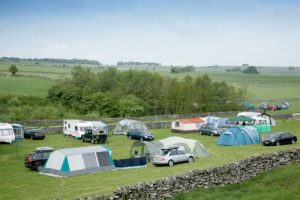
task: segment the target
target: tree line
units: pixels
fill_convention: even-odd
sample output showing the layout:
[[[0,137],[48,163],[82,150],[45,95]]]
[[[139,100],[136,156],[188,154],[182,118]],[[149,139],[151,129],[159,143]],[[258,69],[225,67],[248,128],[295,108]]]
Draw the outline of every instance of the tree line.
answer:
[[[52,58],[27,58],[9,57],[1,57],[1,60],[5,61],[18,62],[30,61],[31,62],[43,62],[59,64],[67,64],[82,65],[86,64],[91,65],[103,65],[98,61],[94,60],[82,59],[70,59]]]
[[[85,115],[93,113],[98,116],[107,117],[124,117],[150,115],[177,114],[220,111],[228,111],[240,109],[240,103],[245,100],[246,91],[229,85],[225,82],[212,81],[208,75],[199,76],[195,78],[188,76],[182,79],[166,77],[154,72],[132,70],[124,71],[119,71],[114,68],[110,68],[100,72],[94,73],[88,68],[84,68],[77,66],[72,69],[72,74],[71,78],[63,80],[49,89],[47,99],[52,104],[61,106],[67,110],[72,111],[79,115]]]

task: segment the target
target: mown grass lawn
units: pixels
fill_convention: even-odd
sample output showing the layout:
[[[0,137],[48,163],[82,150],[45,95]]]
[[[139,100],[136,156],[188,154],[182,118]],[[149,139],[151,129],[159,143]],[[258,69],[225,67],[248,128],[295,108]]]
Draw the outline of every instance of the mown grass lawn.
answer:
[[[150,164],[144,168],[120,170],[63,178],[52,177],[43,175],[29,170],[23,166],[24,158],[25,154],[30,152],[38,146],[51,146],[55,148],[62,148],[86,146],[92,145],[72,138],[66,138],[59,134],[48,135],[44,141],[38,141],[25,140],[11,145],[7,144],[0,144],[0,199],[46,199],[62,197],[68,199],[99,194],[110,193],[119,186],[134,184],[140,182],[156,180],[163,177],[180,174],[192,169],[203,169],[211,167],[218,166],[248,157],[261,154],[285,149],[300,148],[300,141],[295,145],[288,145],[276,147],[265,147],[261,145],[253,145],[234,147],[225,147],[215,145],[217,138],[208,136],[201,136],[195,133],[191,134],[172,134],[169,129],[157,129],[152,131],[158,140],[170,136],[180,136],[199,140],[208,150],[212,155],[207,158],[197,158],[193,164],[186,163],[177,165],[171,168],[169,167],[155,167]],[[131,145],[134,141],[129,139],[124,136],[110,136],[106,145],[111,148],[115,159],[129,157],[129,153]],[[284,130],[293,132],[300,138],[300,120],[287,120],[285,121],[279,121],[273,131]]]
[[[299,199],[300,191],[299,192],[300,184],[300,162],[291,164],[265,172],[243,183],[239,184],[227,185],[223,187],[215,187],[207,189],[198,189],[192,192],[186,193],[182,193],[176,196],[173,200],[195,200],[199,199],[204,200],[216,200],[214,199],[223,200],[251,200],[255,199],[290,200],[294,200]]]

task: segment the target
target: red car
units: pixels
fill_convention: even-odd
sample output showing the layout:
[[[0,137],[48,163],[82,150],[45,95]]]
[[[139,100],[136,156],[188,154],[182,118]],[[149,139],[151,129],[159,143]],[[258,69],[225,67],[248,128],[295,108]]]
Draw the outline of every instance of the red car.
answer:
[[[25,158],[25,164],[24,162],[25,167],[30,168],[33,170],[40,171],[43,167],[45,163],[48,159],[50,155],[53,151],[54,149],[51,147],[37,147],[35,151],[31,153],[26,155]]]

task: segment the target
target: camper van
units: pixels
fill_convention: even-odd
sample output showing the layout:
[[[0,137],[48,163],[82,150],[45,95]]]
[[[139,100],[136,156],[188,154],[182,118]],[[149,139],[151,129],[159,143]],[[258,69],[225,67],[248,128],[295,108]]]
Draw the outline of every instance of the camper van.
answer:
[[[79,120],[64,120],[63,123],[63,132],[65,136],[71,136],[77,138],[81,138],[81,137],[85,132],[87,129],[91,129],[92,128],[92,124],[90,122]]]
[[[9,143],[11,144],[15,139],[15,136],[12,125],[11,125],[7,123],[0,123],[0,142]]]

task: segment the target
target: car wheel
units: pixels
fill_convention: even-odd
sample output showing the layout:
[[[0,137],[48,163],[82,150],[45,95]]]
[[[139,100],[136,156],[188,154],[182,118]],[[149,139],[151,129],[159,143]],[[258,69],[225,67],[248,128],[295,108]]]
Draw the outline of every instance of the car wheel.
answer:
[[[292,139],[291,144],[295,144],[295,141],[293,140]]]
[[[44,167],[40,164],[39,163],[36,167],[36,169],[39,173],[42,169]]]
[[[278,140],[276,143],[276,146],[279,146],[280,144]]]
[[[171,168],[174,164],[173,160],[169,160],[168,164]]]
[[[91,143],[94,144],[95,144],[95,142],[92,138]]]
[[[193,163],[194,161],[194,159],[191,155],[188,160],[189,163]]]
[[[82,142],[85,142],[84,138],[82,136]]]
[[[142,137],[141,136],[140,141],[143,141],[145,139]]]
[[[34,136],[31,136],[31,140],[35,139],[34,138]]]

